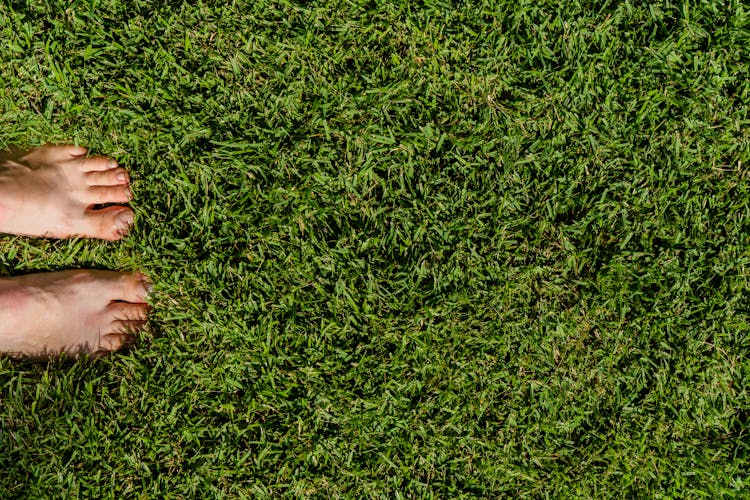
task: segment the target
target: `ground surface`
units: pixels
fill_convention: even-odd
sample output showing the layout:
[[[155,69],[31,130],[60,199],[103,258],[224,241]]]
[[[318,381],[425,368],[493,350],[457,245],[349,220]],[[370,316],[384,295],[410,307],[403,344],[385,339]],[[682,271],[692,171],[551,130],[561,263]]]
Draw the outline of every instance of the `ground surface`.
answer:
[[[0,274],[87,267],[145,270],[156,284],[151,330],[129,351],[98,362],[33,364],[0,360],[0,490],[7,496],[147,498],[290,495],[306,497],[611,496],[747,496],[750,344],[750,57],[750,10],[740,2],[660,2],[652,7],[606,2],[398,2],[147,2],[35,0],[0,5],[0,145],[74,141],[113,156],[132,173],[138,227],[124,243],[0,238]]]

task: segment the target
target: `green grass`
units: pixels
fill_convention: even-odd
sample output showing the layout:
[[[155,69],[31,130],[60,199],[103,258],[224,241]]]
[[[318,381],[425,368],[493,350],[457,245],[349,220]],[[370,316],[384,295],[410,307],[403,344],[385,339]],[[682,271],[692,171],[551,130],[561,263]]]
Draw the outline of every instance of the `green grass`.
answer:
[[[747,497],[750,493],[748,446],[750,343],[750,9],[742,2],[500,2],[266,1],[179,2],[34,0],[0,5],[0,145],[74,141],[115,157],[133,173],[138,228],[125,242],[48,241],[14,237],[0,238],[0,275],[83,267],[144,270],[156,284],[151,330],[126,352],[95,362],[34,364],[0,360],[0,488],[3,497],[96,498],[333,497]]]

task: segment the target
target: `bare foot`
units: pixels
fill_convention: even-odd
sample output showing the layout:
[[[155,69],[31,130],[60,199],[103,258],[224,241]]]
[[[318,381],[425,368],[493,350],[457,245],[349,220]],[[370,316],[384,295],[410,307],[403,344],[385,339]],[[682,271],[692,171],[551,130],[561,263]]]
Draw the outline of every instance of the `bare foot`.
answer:
[[[97,270],[70,271],[43,273],[0,279],[0,353],[16,357],[50,358],[63,353],[75,357],[86,354],[100,355],[117,350],[132,339],[132,334],[144,326],[149,306],[145,303],[148,283],[143,275]]]
[[[126,235],[133,222],[133,210],[121,205],[95,209],[96,205],[126,203],[132,199],[127,172],[118,166],[117,162],[107,157],[86,157],[87,149],[82,147],[47,145],[30,151],[25,151],[15,148],[0,152],[0,232],[23,235],[54,238],[83,237],[117,240]]]

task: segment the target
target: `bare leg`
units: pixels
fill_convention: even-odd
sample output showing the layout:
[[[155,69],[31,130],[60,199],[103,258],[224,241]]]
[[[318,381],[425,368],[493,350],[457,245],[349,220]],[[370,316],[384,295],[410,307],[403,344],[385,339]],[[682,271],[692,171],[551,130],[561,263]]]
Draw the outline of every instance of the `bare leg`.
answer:
[[[115,272],[86,270],[33,274],[4,279],[0,279],[0,352],[18,357],[48,358],[64,353],[73,357],[84,354],[101,355],[118,349],[130,340],[133,332],[143,327],[148,310],[146,299],[148,284],[142,275]]]
[[[97,205],[126,203],[132,199],[127,172],[118,166],[113,159],[105,157],[85,157],[87,150],[81,147],[49,145],[29,151],[14,148],[0,153],[0,232],[41,237],[64,238],[77,236],[113,240],[117,240],[126,234],[133,222],[133,212],[129,207],[118,205],[95,209]]]

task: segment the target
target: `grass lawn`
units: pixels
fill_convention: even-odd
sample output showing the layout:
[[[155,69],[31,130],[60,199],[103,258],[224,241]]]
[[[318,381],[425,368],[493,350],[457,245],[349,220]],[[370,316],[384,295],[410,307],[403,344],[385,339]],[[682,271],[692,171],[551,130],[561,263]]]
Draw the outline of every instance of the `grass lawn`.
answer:
[[[117,159],[132,172],[138,225],[123,243],[0,237],[0,276],[73,268],[142,269],[156,285],[150,330],[130,350],[100,361],[22,363],[0,358],[0,494],[3,498],[434,497],[747,497],[750,493],[750,380],[750,9],[744,1],[640,2],[466,1],[277,1],[13,0],[0,4],[0,145],[76,142]]]

